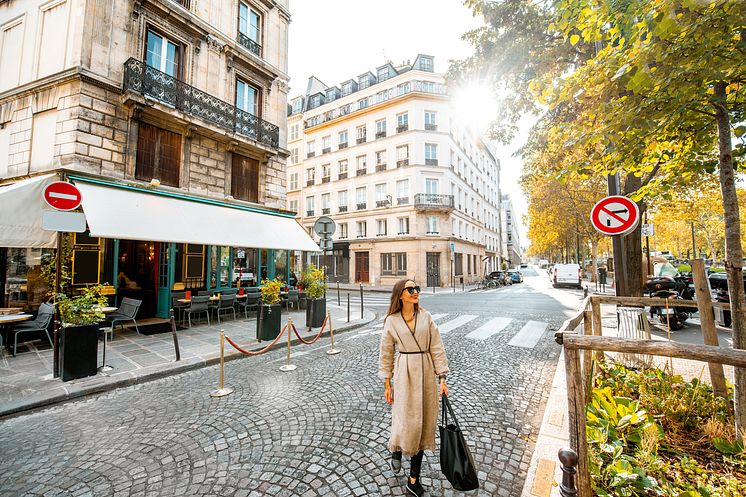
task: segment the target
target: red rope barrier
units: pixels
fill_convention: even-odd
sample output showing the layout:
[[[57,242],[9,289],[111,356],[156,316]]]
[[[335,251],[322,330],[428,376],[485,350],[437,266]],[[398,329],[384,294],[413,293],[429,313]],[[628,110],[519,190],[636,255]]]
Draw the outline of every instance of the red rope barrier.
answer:
[[[292,327],[298,339],[303,343],[309,345],[315,343],[321,336],[327,323],[328,318],[329,316],[327,315],[319,331],[312,341],[308,341],[304,340],[299,333],[294,324]]]
[[[227,336],[225,338],[236,350],[243,354],[252,356],[261,354],[267,351],[277,343],[287,329],[287,323],[282,329],[273,342],[263,349],[259,351],[248,351],[242,348]]]

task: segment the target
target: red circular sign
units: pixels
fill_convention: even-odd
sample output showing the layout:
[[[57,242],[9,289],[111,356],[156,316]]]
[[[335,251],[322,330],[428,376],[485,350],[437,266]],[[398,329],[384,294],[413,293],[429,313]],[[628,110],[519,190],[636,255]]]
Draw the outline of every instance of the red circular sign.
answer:
[[[66,211],[70,211],[79,207],[81,202],[81,193],[73,184],[65,182],[54,182],[45,187],[43,195],[46,203],[51,207],[58,210]]]
[[[629,198],[622,196],[610,196],[601,200],[595,204],[591,212],[591,220],[594,228],[603,234],[608,235],[623,235],[628,233],[635,229],[639,221],[639,212],[637,204]]]

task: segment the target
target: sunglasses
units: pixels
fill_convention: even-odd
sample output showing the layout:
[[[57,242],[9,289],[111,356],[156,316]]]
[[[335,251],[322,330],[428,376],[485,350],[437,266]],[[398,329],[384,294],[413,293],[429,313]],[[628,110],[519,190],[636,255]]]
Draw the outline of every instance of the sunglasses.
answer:
[[[420,287],[421,286],[416,286],[412,287],[406,287],[405,290],[409,292],[410,296],[411,295],[415,293],[415,291],[419,294],[421,290]]]

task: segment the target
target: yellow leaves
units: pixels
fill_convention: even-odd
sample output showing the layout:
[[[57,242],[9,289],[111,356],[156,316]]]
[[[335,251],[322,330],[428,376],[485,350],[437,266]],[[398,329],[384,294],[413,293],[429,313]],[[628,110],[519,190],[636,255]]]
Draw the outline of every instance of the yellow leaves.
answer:
[[[576,34],[574,34],[570,36],[570,41],[571,45],[575,46],[580,40],[580,36]]]

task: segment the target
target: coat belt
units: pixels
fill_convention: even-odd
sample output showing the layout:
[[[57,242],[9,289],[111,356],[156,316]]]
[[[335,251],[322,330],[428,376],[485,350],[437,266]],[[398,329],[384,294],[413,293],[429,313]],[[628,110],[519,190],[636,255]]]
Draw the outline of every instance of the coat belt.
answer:
[[[403,351],[399,351],[400,354],[423,354],[428,352],[430,351],[417,351],[411,352]]]

